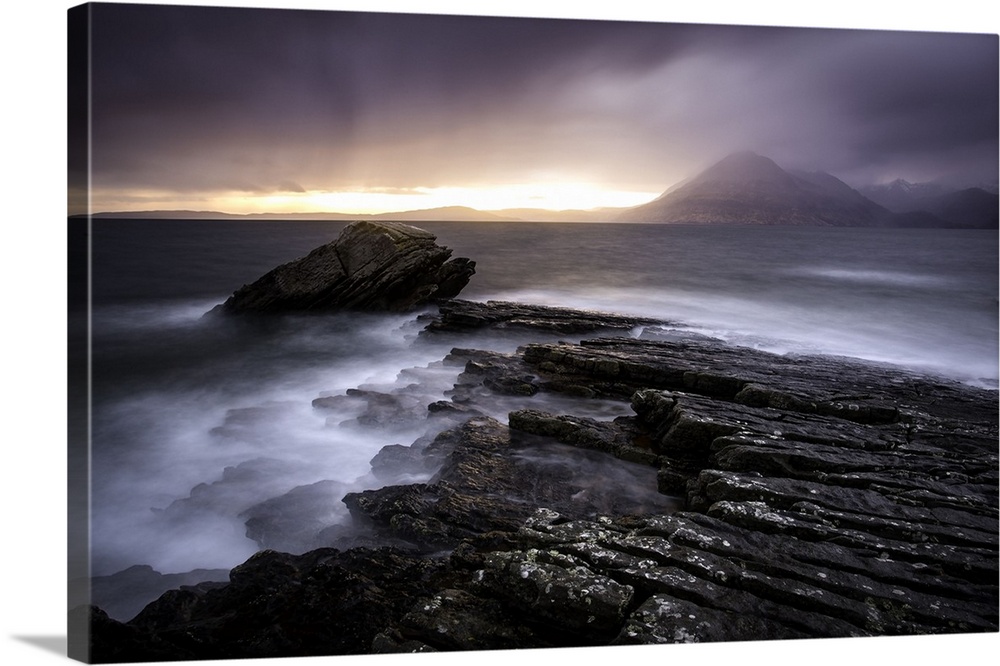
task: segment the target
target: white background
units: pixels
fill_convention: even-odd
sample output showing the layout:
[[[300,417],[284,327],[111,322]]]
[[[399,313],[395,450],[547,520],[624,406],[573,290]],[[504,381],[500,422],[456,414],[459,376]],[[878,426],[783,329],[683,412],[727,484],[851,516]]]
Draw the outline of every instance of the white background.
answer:
[[[65,58],[66,10],[76,3],[47,0],[20,0],[7,4],[0,30],[1,67],[0,93],[3,139],[0,154],[6,212],[0,238],[3,295],[2,366],[3,459],[0,582],[0,663],[18,665],[64,663],[66,626],[65,591],[66,514],[65,251]],[[677,22],[812,26],[998,33],[996,3],[966,0],[931,3],[845,0],[823,3],[701,0],[690,4],[625,0],[603,3],[546,0],[404,1],[293,0],[288,7],[305,8],[642,20]],[[631,663],[725,663],[732,660],[760,660],[772,664],[945,664],[954,660],[979,660],[1000,653],[1000,633],[962,636],[807,641],[566,650],[558,659],[626,659]],[[277,666],[287,664],[466,664],[471,657],[488,666],[512,658],[540,664],[555,658],[551,651],[525,651],[517,653],[383,656],[201,662]],[[172,2],[160,0],[159,4],[203,4],[284,7],[282,2]]]

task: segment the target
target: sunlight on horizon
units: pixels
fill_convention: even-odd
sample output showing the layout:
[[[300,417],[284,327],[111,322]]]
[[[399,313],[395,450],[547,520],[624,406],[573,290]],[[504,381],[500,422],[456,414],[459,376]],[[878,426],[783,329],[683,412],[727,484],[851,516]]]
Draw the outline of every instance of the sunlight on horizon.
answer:
[[[549,210],[590,209],[609,207],[626,207],[638,205],[655,198],[656,194],[608,190],[595,185],[576,183],[561,183],[540,185],[519,184],[503,186],[474,188],[467,187],[416,188],[412,193],[356,192],[312,192],[297,196],[266,198],[277,204],[356,213],[371,212],[391,212],[453,206],[464,206],[484,211],[518,208],[537,208]]]
[[[285,214],[326,212],[352,214],[378,214],[456,206],[468,207],[483,211],[528,208],[557,211],[629,207],[649,202],[660,193],[614,190],[587,183],[549,183],[537,185],[526,184],[486,187],[457,187],[423,188],[391,192],[376,189],[349,191],[313,191],[269,194],[221,193],[195,198],[164,192],[132,193],[126,196],[111,192],[95,193],[92,212],[172,210],[214,211],[238,214],[267,213]]]

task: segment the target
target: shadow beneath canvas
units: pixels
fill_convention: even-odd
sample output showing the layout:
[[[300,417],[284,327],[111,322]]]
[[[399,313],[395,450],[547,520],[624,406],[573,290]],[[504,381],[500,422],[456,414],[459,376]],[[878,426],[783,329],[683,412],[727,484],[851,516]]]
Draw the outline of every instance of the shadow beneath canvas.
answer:
[[[13,635],[11,638],[62,656],[67,656],[67,636],[63,635],[43,635],[33,636]]]

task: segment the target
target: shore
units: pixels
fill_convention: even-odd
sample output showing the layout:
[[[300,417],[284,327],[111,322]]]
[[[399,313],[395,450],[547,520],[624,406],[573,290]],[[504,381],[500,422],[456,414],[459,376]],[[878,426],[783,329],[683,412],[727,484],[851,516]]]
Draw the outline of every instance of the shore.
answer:
[[[396,483],[343,497],[355,522],[369,526],[371,540],[345,548],[321,548],[298,556],[265,550],[230,572],[230,582],[211,582],[170,591],[125,624],[83,607],[72,612],[92,627],[94,661],[133,661],[836,637],[997,632],[998,393],[847,358],[778,356],[677,333],[654,321],[556,308],[453,300],[443,304],[421,334],[455,341],[445,362],[463,369],[447,400],[413,406],[405,393],[356,392],[344,398],[366,401],[371,424],[386,418],[443,419],[449,427],[432,440],[386,446],[371,463],[390,481],[405,478],[405,470],[437,471],[428,483]],[[527,341],[512,355],[466,348],[462,334],[485,330]],[[575,415],[572,405],[615,400],[630,406],[631,415],[602,420]],[[522,407],[534,396],[558,396],[565,412]],[[508,399],[517,399],[505,423],[484,414]]]

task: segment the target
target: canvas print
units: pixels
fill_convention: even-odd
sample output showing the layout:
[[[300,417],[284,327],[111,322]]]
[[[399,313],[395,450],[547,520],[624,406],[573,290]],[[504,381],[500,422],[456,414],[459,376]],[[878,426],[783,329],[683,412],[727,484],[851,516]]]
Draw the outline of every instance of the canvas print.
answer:
[[[92,3],[69,10],[69,97],[70,657],[104,663],[606,646],[666,644],[998,632],[998,35],[252,8]]]

